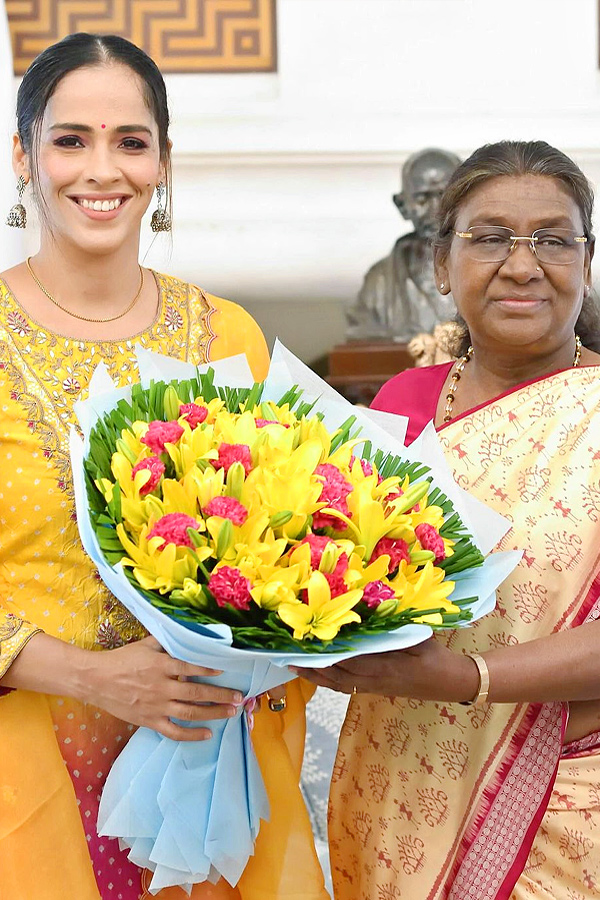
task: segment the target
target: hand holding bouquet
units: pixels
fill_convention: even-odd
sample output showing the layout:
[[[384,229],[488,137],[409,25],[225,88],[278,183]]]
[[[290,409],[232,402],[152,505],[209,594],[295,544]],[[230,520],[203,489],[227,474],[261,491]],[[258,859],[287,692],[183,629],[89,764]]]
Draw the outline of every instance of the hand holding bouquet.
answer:
[[[189,377],[132,386],[119,400],[103,401],[103,415],[88,421],[87,448],[73,440],[74,471],[78,473],[78,513],[83,540],[108,585],[174,656],[226,670],[223,683],[240,688],[249,699],[290,678],[286,664],[325,665],[353,655],[400,648],[427,638],[432,627],[457,627],[489,608],[495,587],[517,562],[513,554],[497,554],[485,562],[458,509],[469,511],[455,486],[443,491],[439,484],[451,484],[446,475],[433,476],[429,465],[404,452],[391,452],[389,438],[362,413],[294,386],[290,377],[242,389],[215,382],[214,371],[191,371]],[[219,725],[210,746],[182,744],[165,758],[165,738],[140,729],[113,768],[100,811],[105,833],[117,834],[130,848],[133,860],[156,870],[152,889],[225,876],[233,884],[240,876],[267,807],[248,738],[248,718],[244,715]],[[223,815],[212,822],[202,806],[215,807],[204,794],[217,789],[218,777],[206,787],[206,762],[217,758],[231,788],[234,769],[246,786],[247,824],[237,836],[223,833]],[[143,819],[135,810],[149,790],[162,798]],[[182,791],[182,781],[202,769],[195,791]],[[278,372],[283,361],[297,369],[298,363],[279,350]],[[493,540],[505,527],[491,516]]]

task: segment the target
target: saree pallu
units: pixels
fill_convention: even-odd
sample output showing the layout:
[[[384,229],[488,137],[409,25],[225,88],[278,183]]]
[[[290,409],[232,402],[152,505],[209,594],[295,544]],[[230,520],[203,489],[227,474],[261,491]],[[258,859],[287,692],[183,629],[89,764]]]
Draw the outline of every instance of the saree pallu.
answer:
[[[509,900],[579,900],[600,899],[600,757],[595,753],[587,756],[561,759],[549,804],[535,838],[522,874]]]
[[[352,698],[343,730],[333,778],[330,808],[330,836],[336,900],[510,900],[523,900],[529,896],[581,900],[600,896],[584,884],[594,882],[600,858],[600,836],[585,836],[585,855],[570,850],[590,803],[597,803],[600,786],[600,757],[591,752],[586,759],[585,787],[570,799],[570,823],[544,831],[546,810],[558,801],[554,792],[569,704],[493,704],[481,707],[359,695]],[[499,589],[496,610],[469,628],[436,637],[456,652],[471,653],[528,641],[596,619],[600,611],[600,369],[591,367],[565,371],[523,386],[459,418],[440,430],[440,441],[458,484],[506,516],[513,525],[497,549],[524,549],[523,561]],[[535,841],[547,838],[579,892],[554,894],[550,885],[532,892],[520,880]],[[565,779],[581,760],[561,761],[560,778]]]

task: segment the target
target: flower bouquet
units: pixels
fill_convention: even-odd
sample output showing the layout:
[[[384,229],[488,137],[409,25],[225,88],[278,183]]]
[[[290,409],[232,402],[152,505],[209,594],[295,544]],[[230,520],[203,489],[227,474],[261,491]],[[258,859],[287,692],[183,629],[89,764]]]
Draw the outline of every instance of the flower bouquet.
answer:
[[[117,391],[95,372],[90,397],[78,410],[85,440],[71,436],[79,524],[84,544],[108,586],[173,656],[225,671],[211,682],[241,689],[248,702],[235,719],[211,723],[212,741],[179,744],[140,728],[111,769],[102,800],[98,827],[130,848],[130,859],[154,871],[151,890],[225,877],[232,885],[239,880],[269,806],[250,741],[251,709],[257,696],[292,677],[287,664],[327,665],[354,655],[407,647],[427,638],[433,628],[462,626],[492,608],[495,588],[519,560],[515,553],[484,555],[506,530],[504,520],[463,494],[452,481],[431,433],[426,434],[416,455],[399,446],[380,423],[398,429],[398,418],[353,409],[278,344],[267,382],[252,385],[248,371],[236,377],[234,361],[201,370],[139,350],[141,384]]]

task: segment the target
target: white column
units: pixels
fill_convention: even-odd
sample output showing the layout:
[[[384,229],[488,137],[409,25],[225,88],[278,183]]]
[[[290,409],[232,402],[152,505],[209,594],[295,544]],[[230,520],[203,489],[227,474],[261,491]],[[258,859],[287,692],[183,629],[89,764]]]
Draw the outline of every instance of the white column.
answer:
[[[6,217],[12,205],[17,202],[16,183],[11,164],[12,136],[15,130],[15,116],[13,63],[7,16],[4,0],[0,0],[0,272],[22,260],[24,256],[23,231],[5,225]]]

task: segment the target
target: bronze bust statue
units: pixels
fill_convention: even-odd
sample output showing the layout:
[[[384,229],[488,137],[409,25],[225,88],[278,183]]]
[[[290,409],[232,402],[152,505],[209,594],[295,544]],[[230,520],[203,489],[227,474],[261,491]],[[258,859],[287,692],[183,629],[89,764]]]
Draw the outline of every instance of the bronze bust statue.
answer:
[[[441,295],[438,291],[434,278],[431,240],[435,231],[439,201],[450,176],[461,160],[454,154],[440,149],[430,148],[412,154],[402,168],[402,192],[393,196],[393,201],[403,217],[413,223],[414,230],[398,239],[389,255],[375,263],[367,273],[357,299],[346,311],[348,325],[346,337],[350,340],[408,342],[419,333],[432,331],[438,323],[451,320],[456,312],[451,294]]]

